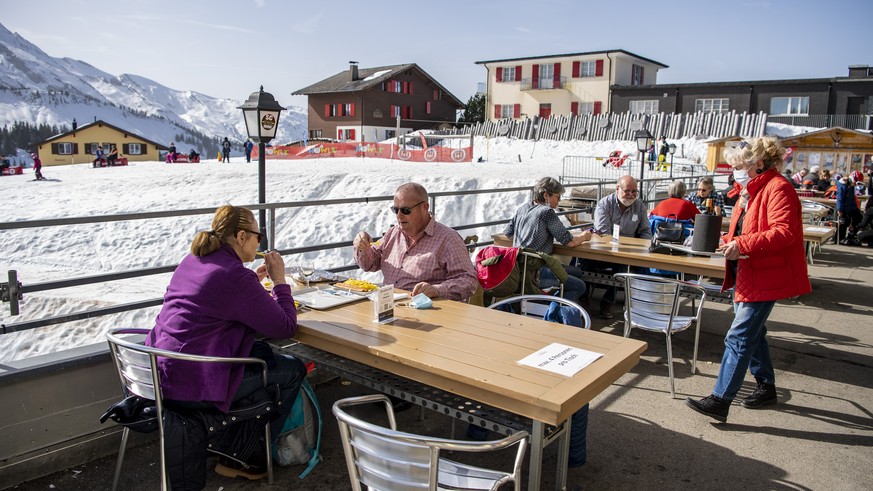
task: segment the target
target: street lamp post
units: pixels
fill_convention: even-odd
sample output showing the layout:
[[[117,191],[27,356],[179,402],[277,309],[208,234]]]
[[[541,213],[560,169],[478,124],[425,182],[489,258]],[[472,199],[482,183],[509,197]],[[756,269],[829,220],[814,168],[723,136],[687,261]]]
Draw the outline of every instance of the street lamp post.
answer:
[[[264,92],[261,85],[259,92],[253,92],[245,102],[237,109],[242,109],[248,136],[258,143],[258,152],[259,204],[263,205],[266,201],[265,192],[265,144],[274,138],[277,132],[280,112],[285,109],[279,105],[272,94]],[[267,250],[269,244],[266,232],[266,210],[262,208],[259,212],[259,223],[262,240],[258,248],[262,251]]]
[[[650,132],[646,129],[636,131],[635,138],[638,150],[640,153],[640,162],[641,166],[640,173],[640,186],[644,178],[645,160],[645,154],[649,148],[650,142],[653,138]]]
[[[676,147],[675,143],[671,143],[668,147],[668,151],[670,155],[670,178],[672,181],[673,175],[673,159],[675,151],[676,151]]]

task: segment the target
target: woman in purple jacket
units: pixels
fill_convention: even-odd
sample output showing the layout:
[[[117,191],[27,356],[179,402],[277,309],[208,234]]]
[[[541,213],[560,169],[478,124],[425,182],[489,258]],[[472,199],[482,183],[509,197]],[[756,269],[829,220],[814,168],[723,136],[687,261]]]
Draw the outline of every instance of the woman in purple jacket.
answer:
[[[297,313],[285,274],[284,261],[277,252],[267,253],[261,266],[254,272],[242,263],[253,261],[261,238],[253,213],[249,209],[227,205],[218,209],[213,217],[212,230],[199,232],[192,241],[191,252],[177,267],[167,289],[155,326],[146,339],[146,345],[173,351],[201,355],[227,357],[255,356],[252,350],[257,334],[272,338],[290,338],[297,332]],[[254,392],[262,386],[261,369],[253,365],[199,364],[178,360],[160,359],[163,396],[178,406],[195,409],[217,409],[226,413],[234,402]],[[268,384],[278,384],[280,388],[279,416],[271,423],[271,435],[275,441],[292,406],[306,372],[305,364],[289,356],[272,355],[268,350],[256,356],[268,358]],[[259,478],[266,474],[229,468],[230,463],[220,463],[215,470],[222,475]],[[268,275],[273,284],[272,296],[260,283]]]

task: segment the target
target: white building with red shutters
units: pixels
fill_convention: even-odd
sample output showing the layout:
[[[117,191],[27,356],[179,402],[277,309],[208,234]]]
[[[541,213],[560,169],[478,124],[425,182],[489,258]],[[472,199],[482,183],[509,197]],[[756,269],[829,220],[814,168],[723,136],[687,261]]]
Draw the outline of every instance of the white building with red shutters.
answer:
[[[659,70],[669,66],[623,50],[599,51],[479,61],[475,63],[485,66],[487,72],[486,95],[486,115],[490,120],[505,119],[522,119],[535,116],[597,114],[610,111],[611,86],[615,85],[628,86],[656,84]]]

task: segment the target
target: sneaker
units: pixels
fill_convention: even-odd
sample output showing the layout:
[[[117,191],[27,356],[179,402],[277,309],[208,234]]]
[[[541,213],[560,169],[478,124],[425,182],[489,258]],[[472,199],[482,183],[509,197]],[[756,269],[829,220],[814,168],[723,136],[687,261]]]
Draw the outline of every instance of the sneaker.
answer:
[[[751,409],[758,409],[764,406],[777,404],[777,396],[775,384],[769,384],[759,381],[755,390],[747,397],[741,403],[743,407]]]
[[[219,475],[231,478],[242,477],[249,480],[260,480],[267,476],[267,471],[263,466],[248,465],[248,469],[238,462],[228,459],[220,459],[216,465],[214,471]]]
[[[604,319],[611,319],[614,317],[611,311],[612,304],[601,301],[600,306],[599,318]]]
[[[690,398],[686,398],[686,405],[699,413],[709,416],[721,422],[726,422],[730,406],[730,402],[721,399],[713,395],[710,395],[699,400],[695,400]]]

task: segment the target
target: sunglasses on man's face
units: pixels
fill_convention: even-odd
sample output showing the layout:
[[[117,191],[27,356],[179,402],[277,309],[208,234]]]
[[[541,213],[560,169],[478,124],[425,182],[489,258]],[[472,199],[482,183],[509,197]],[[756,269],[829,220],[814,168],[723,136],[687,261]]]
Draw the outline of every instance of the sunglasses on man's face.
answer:
[[[420,202],[410,207],[401,207],[391,206],[390,209],[395,216],[399,212],[405,215],[410,215],[413,209],[417,207],[426,202],[427,201],[420,201]]]

